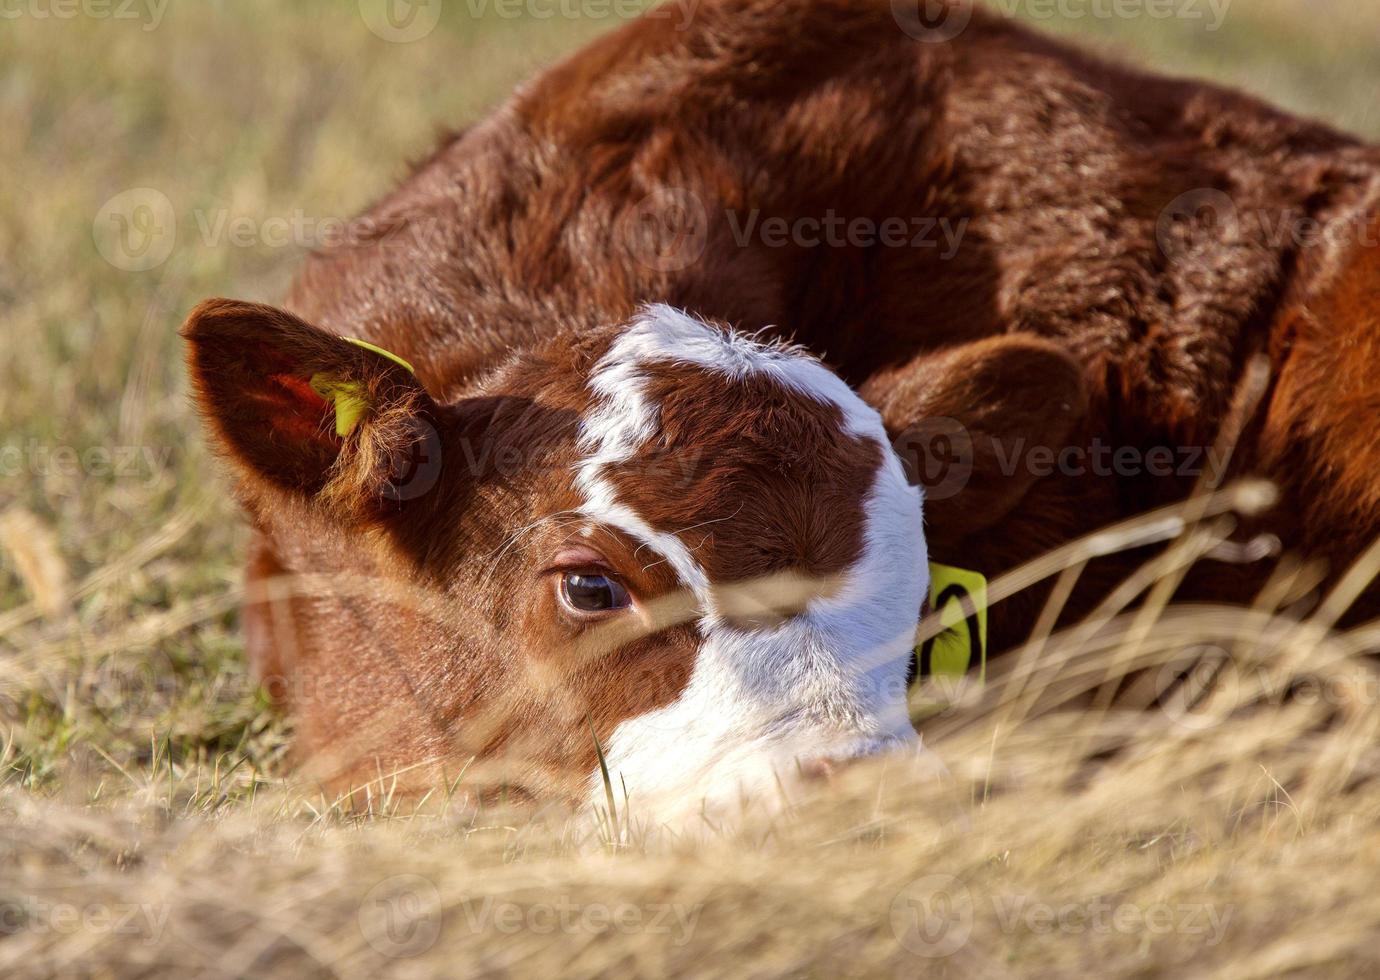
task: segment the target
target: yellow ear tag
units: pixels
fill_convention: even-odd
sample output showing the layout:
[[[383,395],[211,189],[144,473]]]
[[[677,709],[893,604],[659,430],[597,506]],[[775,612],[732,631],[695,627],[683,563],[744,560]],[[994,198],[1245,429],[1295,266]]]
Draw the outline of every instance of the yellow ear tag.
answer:
[[[981,573],[931,563],[930,608],[939,614],[944,630],[923,643],[916,651],[920,677],[939,677],[957,680],[965,677],[976,667],[978,683],[985,682],[987,642],[987,580]]]
[[[352,344],[378,354],[399,365],[415,376],[415,369],[411,363],[399,356],[387,350],[362,340],[354,338],[341,338]]]
[[[341,439],[349,435],[368,411],[370,405],[362,383],[357,381],[342,381],[329,374],[317,373],[310,378],[309,385],[318,395],[327,401],[333,403],[336,422],[336,433]],[[415,376],[415,370],[411,364],[396,354],[362,340],[351,338],[341,338],[354,345],[372,351],[403,367]]]

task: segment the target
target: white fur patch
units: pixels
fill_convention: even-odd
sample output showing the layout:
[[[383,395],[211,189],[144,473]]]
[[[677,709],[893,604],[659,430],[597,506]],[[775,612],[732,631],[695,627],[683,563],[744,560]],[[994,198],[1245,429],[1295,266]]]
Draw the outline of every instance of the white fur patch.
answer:
[[[657,407],[646,400],[642,365],[668,361],[693,364],[735,379],[764,373],[795,393],[839,408],[848,434],[877,441],[884,457],[865,498],[864,549],[832,595],[811,600],[802,613],[775,627],[744,630],[729,625],[708,612],[698,625],[703,638],[688,685],[675,703],[621,723],[604,749],[615,786],[626,783],[634,806],[647,805],[660,820],[734,805],[743,795],[772,797],[794,774],[797,759],[867,755],[916,740],[906,709],[905,684],[913,636],[928,576],[919,490],[907,482],[877,413],[822,364],[802,351],[725,334],[667,306],[657,304],[635,319],[599,362],[589,384],[599,403],[582,424],[581,443],[585,453],[574,480],[586,500],[581,510],[592,519],[617,527],[663,557],[710,611],[708,576],[679,537],[655,530],[616,497],[604,469],[630,459],[657,430]],[[593,774],[590,799],[603,801],[602,779]]]
[[[588,385],[599,401],[580,426],[579,445],[585,454],[576,471],[575,485],[586,501],[579,510],[594,520],[616,527],[664,557],[685,585],[702,600],[707,597],[708,577],[678,537],[654,530],[633,511],[618,501],[612,485],[602,476],[606,469],[633,458],[639,448],[655,434],[658,419],[656,406],[646,401],[640,366],[652,360],[644,331],[633,328],[623,332],[596,366]]]

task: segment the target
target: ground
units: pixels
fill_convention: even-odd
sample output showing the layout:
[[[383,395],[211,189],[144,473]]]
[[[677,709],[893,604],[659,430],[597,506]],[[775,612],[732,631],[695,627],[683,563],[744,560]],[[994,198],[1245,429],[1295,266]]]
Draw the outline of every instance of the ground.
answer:
[[[378,2],[24,0],[0,6],[0,721],[0,971],[7,975],[405,975],[650,973],[864,975],[1183,971],[1255,977],[1290,970],[1356,974],[1378,965],[1380,792],[1370,785],[1380,685],[1361,653],[1380,648],[1376,629],[1340,636],[1323,619],[1300,625],[1260,613],[1174,608],[1166,571],[1148,613],[1096,622],[1080,635],[1033,639],[1028,664],[934,721],[925,739],[951,772],[943,780],[883,770],[857,773],[831,798],[691,844],[649,834],[631,802],[613,819],[468,807],[457,783],[418,807],[371,786],[369,812],[359,816],[294,779],[284,757],[290,732],[246,678],[236,614],[243,527],[189,410],[175,327],[192,304],[212,294],[274,301],[305,253],[425,155],[440,129],[470,122],[533,71],[629,14],[632,2],[448,0],[433,28],[428,5],[389,25]],[[991,5],[1162,69],[1221,79],[1371,137],[1380,136],[1380,7],[1321,0],[991,0]],[[1227,657],[1228,692],[1204,704],[1144,712],[1047,713],[1044,703],[1142,666],[1159,676],[1208,641]]]

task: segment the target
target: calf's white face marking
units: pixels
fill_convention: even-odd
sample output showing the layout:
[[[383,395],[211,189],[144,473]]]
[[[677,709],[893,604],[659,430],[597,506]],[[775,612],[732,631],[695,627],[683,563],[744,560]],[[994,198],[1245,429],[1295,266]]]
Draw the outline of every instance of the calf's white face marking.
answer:
[[[623,332],[596,366],[588,384],[596,404],[582,424],[580,442],[584,456],[574,477],[587,518],[619,529],[663,557],[706,610],[696,625],[701,639],[689,683],[674,703],[620,723],[604,748],[614,786],[626,784],[634,806],[650,804],[660,819],[733,805],[745,795],[771,800],[779,797],[778,785],[793,778],[799,759],[850,758],[917,741],[905,705],[905,682],[915,627],[928,578],[919,489],[908,484],[878,415],[835,375],[804,352],[727,335],[668,306],[649,307]],[[708,575],[678,535],[655,529],[619,499],[607,473],[632,458],[658,431],[658,407],[647,400],[642,370],[648,365],[667,362],[690,364],[732,379],[767,376],[794,394],[838,408],[848,435],[878,442],[882,460],[866,493],[863,550],[830,594],[811,599],[801,613],[775,626],[743,629],[715,614]],[[602,775],[591,775],[590,800],[603,802]]]

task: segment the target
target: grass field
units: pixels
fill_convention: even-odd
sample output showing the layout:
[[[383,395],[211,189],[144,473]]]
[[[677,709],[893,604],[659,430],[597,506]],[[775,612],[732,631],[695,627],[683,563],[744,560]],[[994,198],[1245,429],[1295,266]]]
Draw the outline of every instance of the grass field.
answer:
[[[1175,566],[1194,560],[1204,540],[1189,534],[1145,583],[1156,599],[1138,615],[1117,607],[1073,635],[1038,638],[986,692],[936,720],[925,739],[952,774],[942,781],[891,770],[859,772],[830,799],[690,845],[553,811],[480,811],[436,796],[419,809],[373,786],[371,813],[354,816],[293,779],[284,758],[290,732],[245,677],[236,617],[241,523],[188,410],[176,325],[206,295],[277,300],[305,251],[403,174],[443,127],[469,122],[540,66],[616,23],[616,4],[523,5],[447,0],[435,28],[407,43],[386,40],[373,2],[22,2],[0,6],[0,719],[0,976],[456,976],[473,974],[962,975],[1160,972],[1249,977],[1291,972],[1362,975],[1380,968],[1380,789],[1374,783],[1380,678],[1361,654],[1380,651],[1380,629],[1341,634],[1329,627],[1361,573],[1302,624],[1257,610],[1186,610],[1167,604]],[[1370,136],[1380,136],[1380,8],[1346,0],[1235,0],[1214,30],[1207,0],[1193,5],[1204,19],[1100,16],[1113,2],[1028,2],[1018,15],[1164,69],[1219,78]],[[1045,708],[1135,668],[1162,669],[1207,642],[1228,651],[1229,695],[1177,710],[1059,714]],[[143,238],[138,250],[122,245],[122,214]]]

